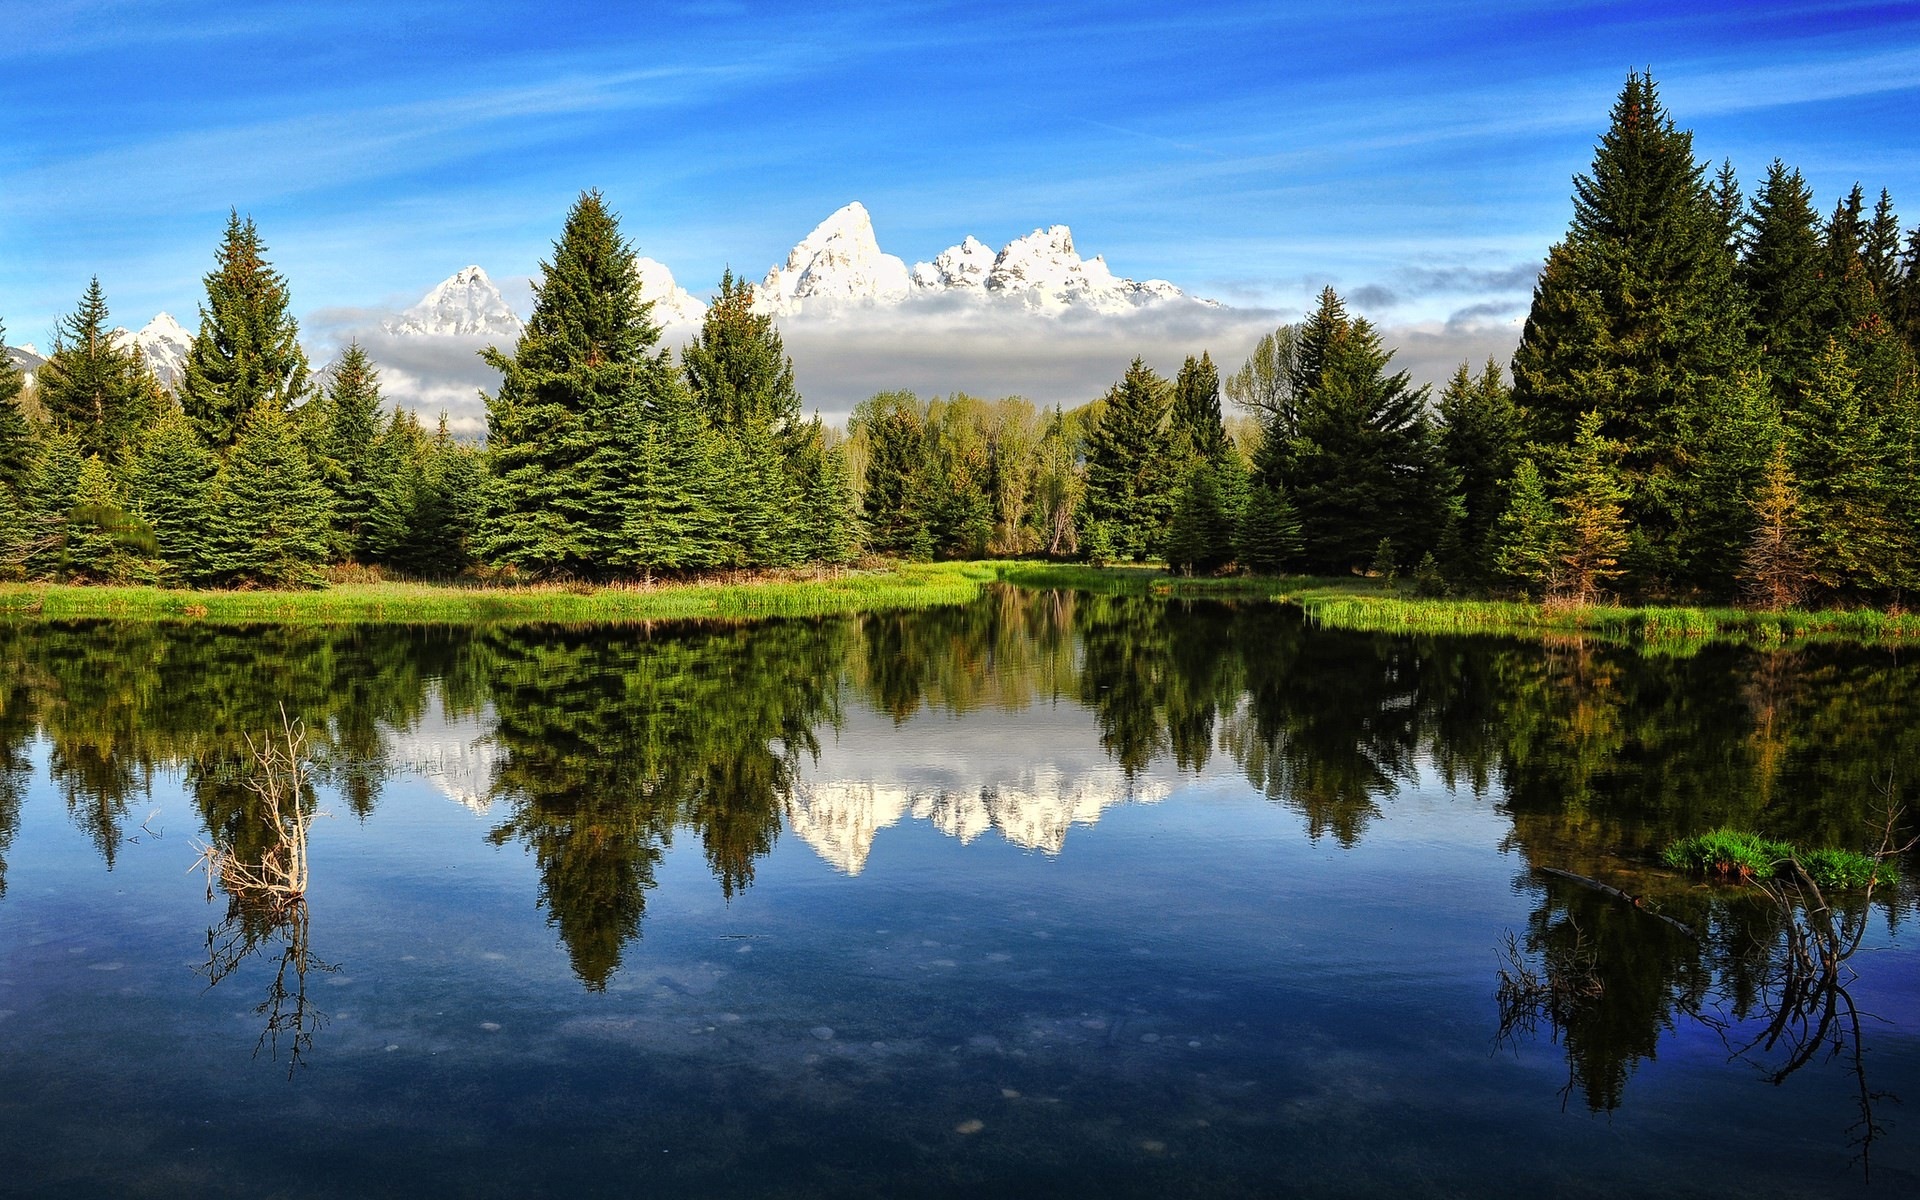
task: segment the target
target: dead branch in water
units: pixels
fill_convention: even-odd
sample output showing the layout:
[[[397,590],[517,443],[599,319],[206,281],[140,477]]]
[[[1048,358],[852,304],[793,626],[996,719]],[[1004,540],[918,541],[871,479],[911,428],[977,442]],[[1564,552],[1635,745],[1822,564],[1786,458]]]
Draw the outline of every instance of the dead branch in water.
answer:
[[[256,770],[244,785],[258,800],[266,847],[256,860],[240,854],[233,838],[214,835],[212,842],[199,846],[201,854],[194,868],[206,871],[210,899],[216,883],[232,897],[284,912],[303,900],[309,885],[308,831],[320,813],[305,802],[309,788],[306,737],[303,723],[288,719],[283,705],[281,733],[264,733],[257,742],[250,733],[246,739]]]
[[[1648,907],[1643,896],[1638,896],[1591,878],[1556,868],[1536,867],[1538,873],[1572,882],[1617,899],[1663,922],[1692,939],[1698,940],[1698,935],[1691,927],[1680,921]]]

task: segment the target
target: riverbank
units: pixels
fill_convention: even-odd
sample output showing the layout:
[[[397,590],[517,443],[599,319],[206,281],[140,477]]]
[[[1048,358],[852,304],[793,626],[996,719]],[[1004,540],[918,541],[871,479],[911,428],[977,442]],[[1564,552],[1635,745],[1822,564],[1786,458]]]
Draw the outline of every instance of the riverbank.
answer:
[[[51,620],[112,619],[346,624],[350,623],[623,622],[695,618],[740,619],[773,616],[814,616],[967,603],[992,583],[1115,594],[1270,601],[1295,605],[1321,626],[1357,631],[1446,634],[1565,635],[1677,648],[1723,640],[1769,645],[1814,641],[1893,643],[1920,640],[1920,615],[1866,610],[1766,611],[1708,607],[1539,605],[1519,602],[1415,597],[1381,581],[1354,577],[1180,577],[1154,567],[989,561],[891,564],[872,569],[751,576],[739,580],[607,585],[492,585],[401,582],[344,582],[313,591],[198,591],[140,587],[33,584],[0,584],[0,617]]]

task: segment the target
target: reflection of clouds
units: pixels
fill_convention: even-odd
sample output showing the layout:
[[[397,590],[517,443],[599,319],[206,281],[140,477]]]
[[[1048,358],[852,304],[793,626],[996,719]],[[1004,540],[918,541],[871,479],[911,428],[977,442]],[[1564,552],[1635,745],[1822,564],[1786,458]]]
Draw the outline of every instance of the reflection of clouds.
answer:
[[[486,814],[491,806],[490,792],[501,753],[490,735],[496,723],[492,711],[448,718],[438,702],[429,703],[421,719],[406,730],[382,725],[380,731],[388,763],[394,768],[421,776],[446,797],[477,813]]]

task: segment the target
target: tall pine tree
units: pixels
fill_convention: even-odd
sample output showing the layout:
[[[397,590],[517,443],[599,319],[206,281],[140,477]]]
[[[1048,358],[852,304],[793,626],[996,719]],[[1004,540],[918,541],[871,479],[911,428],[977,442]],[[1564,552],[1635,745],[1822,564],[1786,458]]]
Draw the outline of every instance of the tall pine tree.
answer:
[[[634,274],[634,250],[619,234],[618,219],[597,191],[587,191],[571,207],[550,263],[542,263],[534,312],[513,355],[489,347],[485,360],[503,374],[501,386],[487,401],[490,479],[481,533],[483,555],[537,575],[603,574],[619,550],[625,522],[620,498],[638,454],[632,439],[643,427],[635,412],[676,381],[665,351],[654,353],[660,336]]]
[[[1088,437],[1084,513],[1087,524],[1100,524],[1111,538],[1114,554],[1136,560],[1161,553],[1172,514],[1176,478],[1168,428],[1170,390],[1165,380],[1136,357],[1121,381],[1106,394],[1102,414]]]
[[[333,499],[335,529],[341,553],[364,558],[370,553],[365,528],[378,492],[372,461],[375,443],[381,434],[379,373],[363,348],[354,341],[330,369],[326,386],[321,468]]]
[[[309,389],[309,365],[298,340],[298,325],[289,311],[290,297],[285,279],[271,268],[254,222],[232,213],[213,270],[204,279],[207,298],[200,308],[200,327],[189,351],[179,390],[181,406],[215,452],[224,453],[238,439],[241,427],[263,403],[285,412],[306,399]]]
[[[222,463],[213,491],[206,545],[208,574],[222,582],[280,587],[317,586],[322,580],[320,570],[331,550],[331,498],[314,471],[289,414],[271,397],[262,401],[240,428],[238,439]]]
[[[1476,379],[1463,361],[1445,388],[1439,402],[1441,453],[1459,489],[1461,519],[1454,538],[1460,561],[1445,565],[1467,579],[1487,580],[1494,572],[1494,526],[1506,507],[1512,474],[1518,463],[1523,441],[1520,416],[1497,362],[1489,359]]]
[[[1580,417],[1598,411],[1606,438],[1624,445],[1620,468],[1630,492],[1631,562],[1643,584],[1697,582],[1702,547],[1688,536],[1683,517],[1691,497],[1684,483],[1702,449],[1699,443],[1714,391],[1736,375],[1748,357],[1744,303],[1734,281],[1722,205],[1693,156],[1691,134],[1675,129],[1649,76],[1633,74],[1623,87],[1589,173],[1575,178],[1574,215],[1566,238],[1550,251],[1513,364],[1516,400],[1526,414],[1529,439],[1544,454],[1562,456],[1572,448]]]
[[[1738,276],[1751,302],[1753,338],[1764,368],[1777,381],[1781,396],[1791,396],[1825,339],[1817,326],[1824,288],[1824,259],[1812,194],[1801,175],[1777,159],[1771,165],[1764,185],[1754,200],[1743,240]]]
[[[108,322],[109,312],[98,277],[93,277],[76,310],[61,320],[52,353],[37,373],[37,396],[56,429],[72,433],[85,456],[98,455],[111,464],[128,460],[138,436],[163,407],[159,388],[136,348],[117,346]]]
[[[1224,425],[1221,408],[1221,390],[1218,372],[1209,355],[1204,351],[1198,360],[1188,355],[1174,382],[1170,423],[1175,453],[1185,458],[1197,459],[1218,467],[1230,451],[1230,443]]]
[[[24,386],[24,375],[5,352],[5,326],[0,323],[0,492],[9,495],[17,506],[20,491],[31,468],[35,454],[37,439],[33,428],[20,404]]]

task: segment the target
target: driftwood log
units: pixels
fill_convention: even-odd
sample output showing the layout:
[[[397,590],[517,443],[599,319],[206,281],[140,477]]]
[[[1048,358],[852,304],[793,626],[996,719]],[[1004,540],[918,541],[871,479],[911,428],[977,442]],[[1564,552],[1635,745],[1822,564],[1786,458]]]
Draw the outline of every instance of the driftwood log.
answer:
[[[1693,940],[1698,940],[1698,934],[1687,924],[1648,907],[1643,896],[1638,896],[1591,878],[1556,868],[1548,867],[1536,867],[1539,873],[1578,884],[1622,901],[1654,918],[1664,922]]]

